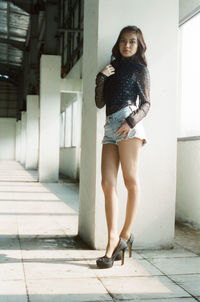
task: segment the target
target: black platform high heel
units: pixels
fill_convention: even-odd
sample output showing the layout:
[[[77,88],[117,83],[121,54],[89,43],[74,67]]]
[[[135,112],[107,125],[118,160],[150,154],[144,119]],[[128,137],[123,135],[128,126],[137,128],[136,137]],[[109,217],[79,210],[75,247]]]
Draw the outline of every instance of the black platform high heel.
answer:
[[[117,256],[120,254],[121,258],[121,265],[125,264],[124,263],[124,257],[125,251],[127,247],[127,243],[125,239],[121,238],[120,237],[120,241],[118,246],[114,252],[111,258],[106,257],[106,256],[98,258],[96,261],[97,267],[102,268],[109,268],[113,266],[114,261],[115,261]]]
[[[127,241],[127,245],[129,249],[129,257],[133,256],[132,255],[132,247],[134,240],[134,236],[131,232],[131,234],[128,240]],[[115,261],[118,261],[122,259],[121,257],[121,253],[118,253],[118,254],[115,259]]]
[[[132,246],[134,241],[134,237],[132,233],[131,234],[127,242],[127,245],[129,249],[129,257],[133,256],[132,255]]]

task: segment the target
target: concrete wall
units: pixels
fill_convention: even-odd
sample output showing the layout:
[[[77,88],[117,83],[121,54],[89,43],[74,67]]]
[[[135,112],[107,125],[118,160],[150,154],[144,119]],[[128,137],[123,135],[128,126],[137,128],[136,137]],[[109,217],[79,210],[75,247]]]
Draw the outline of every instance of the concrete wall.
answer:
[[[179,22],[181,23],[183,22],[193,15],[198,11],[200,10],[200,0],[179,0]]]
[[[14,118],[0,118],[0,160],[14,160],[15,158],[15,151],[16,133],[16,119]]]
[[[199,184],[200,176],[200,136],[194,140],[178,140],[177,167],[177,185],[176,208],[176,218],[178,221],[190,223],[192,225],[200,229],[200,188]]]
[[[79,177],[79,169],[80,161],[79,154],[77,154],[77,148],[75,147],[69,147],[67,148],[60,148],[60,167],[59,171],[64,175],[70,178],[77,179],[78,181]]]
[[[104,212],[104,200],[101,188],[101,171],[100,167],[101,153],[101,140],[103,136],[103,128],[105,116],[105,110],[96,110],[94,102],[94,83],[96,74],[104,65],[109,63],[112,48],[122,27],[132,23],[143,30],[145,40],[148,48],[147,55],[151,77],[151,94],[152,106],[150,112],[144,121],[144,125],[147,133],[149,144],[143,148],[141,156],[140,174],[141,184],[141,200],[133,228],[136,238],[136,246],[144,248],[150,247],[155,248],[172,245],[174,233],[175,207],[176,175],[176,130],[177,78],[177,55],[178,39],[177,35],[179,7],[176,0],[163,1],[157,0],[125,0],[122,4],[122,0],[98,1],[85,0],[84,50],[83,75],[83,116],[81,174],[80,199],[79,232],[84,239],[96,248],[104,247],[106,242],[106,228]],[[124,217],[126,198],[123,181],[120,173],[118,183],[120,202],[120,215],[119,220],[121,225]],[[112,12],[112,22],[110,22],[110,12]],[[173,73],[169,67],[173,65]]]

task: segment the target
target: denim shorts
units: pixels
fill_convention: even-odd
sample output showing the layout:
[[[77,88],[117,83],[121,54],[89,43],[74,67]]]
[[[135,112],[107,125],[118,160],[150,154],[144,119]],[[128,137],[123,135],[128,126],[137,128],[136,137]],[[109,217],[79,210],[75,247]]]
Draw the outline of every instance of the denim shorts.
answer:
[[[125,140],[125,135],[120,138],[119,139],[120,133],[114,134],[115,131],[119,129],[122,123],[122,120],[126,118],[136,109],[138,109],[133,105],[129,105],[112,114],[107,116],[106,118],[106,122],[104,126],[104,136],[102,142],[102,144],[107,144],[109,143],[114,144],[118,144],[120,141]],[[143,126],[141,122],[142,121],[138,122],[134,128],[132,128],[130,133],[127,139],[132,138],[137,138],[142,140],[143,144],[143,145],[147,142]]]

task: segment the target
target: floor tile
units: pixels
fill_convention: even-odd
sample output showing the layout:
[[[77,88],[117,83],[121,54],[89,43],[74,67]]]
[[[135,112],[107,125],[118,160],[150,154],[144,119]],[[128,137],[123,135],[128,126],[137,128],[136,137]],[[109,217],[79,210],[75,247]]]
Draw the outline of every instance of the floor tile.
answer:
[[[23,268],[22,263],[18,262],[18,260],[17,258],[16,263],[12,262],[4,263],[0,263],[0,279],[1,281],[8,280],[23,280],[24,278]]]
[[[16,281],[17,280],[13,281],[8,280],[4,281],[1,280],[0,283],[0,302],[28,302],[28,298],[27,298],[25,285],[24,280]]]
[[[7,235],[0,235],[0,249],[1,251],[6,250],[19,250],[20,248],[18,237],[16,235],[13,239],[13,237],[6,234]]]
[[[21,252],[18,248],[18,250],[7,250],[3,249],[5,250],[0,250],[0,264],[3,263],[21,263]]]
[[[74,278],[80,278],[85,277],[83,278],[95,277],[95,273],[90,268],[85,261],[79,260],[80,261],[74,260],[62,260],[53,258],[51,259],[41,259],[35,260],[34,259],[32,263],[26,261],[24,264],[24,268],[25,274],[27,279],[37,280],[46,279],[54,279],[58,278],[58,275],[60,279]]]
[[[53,302],[57,301],[62,302],[82,302],[89,301],[93,302],[98,301],[113,301],[102,284],[98,279],[94,278],[84,278],[78,279],[80,278],[70,279],[62,279],[56,278],[58,279],[38,280],[29,280],[27,284],[30,302]]]
[[[193,298],[187,298],[183,297],[185,298],[171,298],[159,299],[161,298],[155,299],[137,299],[131,300],[133,299],[126,301],[129,302],[197,302],[197,300]]]
[[[175,258],[196,257],[198,256],[194,253],[183,248],[178,247],[176,246],[175,248],[167,250],[137,250],[138,254],[139,254],[145,258],[149,259],[160,258]]]
[[[120,277],[100,278],[105,287],[112,296],[116,299],[124,300],[139,299],[154,299],[179,297],[183,298],[184,297],[189,297],[189,294],[182,289],[167,278],[168,277],[161,276],[154,277]]]
[[[88,262],[92,270],[95,272],[96,276],[101,277],[109,277],[116,276],[114,277],[127,276],[145,276],[158,275],[162,275],[162,273],[158,270],[146,260],[135,260],[132,258],[127,258],[125,259],[125,263],[122,267],[121,262],[122,261],[115,261],[113,267],[108,269],[101,269],[97,268],[96,264],[96,260],[89,260]]]
[[[17,218],[15,214],[14,215],[10,215],[9,213],[6,215],[1,215],[0,226],[0,235],[7,236],[9,237],[7,238],[16,238],[18,234]]]
[[[192,275],[193,274],[189,275],[170,275],[170,279],[171,278],[179,285],[185,289],[191,294],[195,296],[200,296],[200,274],[196,274]]]
[[[165,274],[196,274],[200,273],[200,257],[193,257],[189,258],[177,258],[157,259],[152,259],[151,262],[153,264],[163,272],[165,272]]]
[[[195,229],[191,227],[191,226],[187,224],[182,224],[178,223],[176,224],[175,235],[175,243],[179,244],[180,246],[184,247],[200,256],[200,230]]]
[[[27,216],[29,217],[21,215],[23,216],[18,216],[18,222],[19,236],[24,235],[30,236],[34,235],[35,237],[42,236],[55,235],[53,236],[65,235],[64,229],[59,225],[55,223],[55,221],[53,217],[49,216],[43,216],[37,215],[31,216],[32,215]]]

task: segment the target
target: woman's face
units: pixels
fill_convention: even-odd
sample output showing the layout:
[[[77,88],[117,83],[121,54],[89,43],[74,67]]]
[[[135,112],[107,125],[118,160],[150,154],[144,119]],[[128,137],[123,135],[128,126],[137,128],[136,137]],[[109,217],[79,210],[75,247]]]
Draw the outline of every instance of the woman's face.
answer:
[[[135,33],[127,32],[122,35],[120,40],[119,43],[119,48],[120,54],[124,57],[130,57],[134,55],[137,51],[138,45],[137,35]]]

